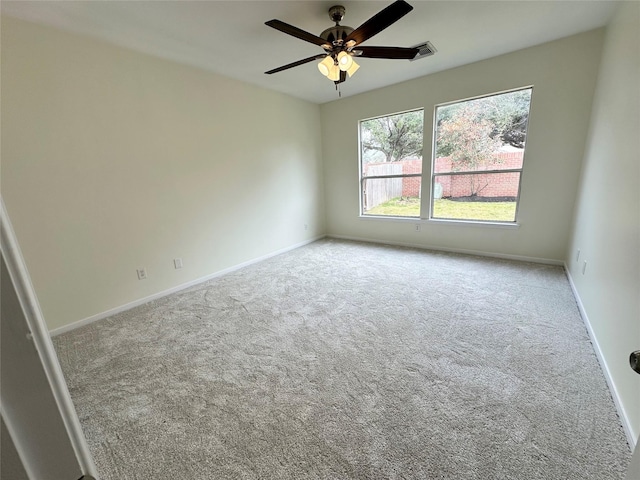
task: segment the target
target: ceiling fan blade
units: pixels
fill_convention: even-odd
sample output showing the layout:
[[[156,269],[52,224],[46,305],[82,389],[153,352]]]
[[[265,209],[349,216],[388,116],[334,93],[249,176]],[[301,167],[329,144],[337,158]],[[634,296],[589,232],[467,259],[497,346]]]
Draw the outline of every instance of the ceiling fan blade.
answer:
[[[359,46],[354,49],[354,52],[362,52],[356,57],[373,58],[396,59],[413,59],[418,53],[420,49],[414,48],[392,47],[380,46],[382,47],[374,46]]]
[[[347,45],[351,40],[353,45],[362,43],[391,25],[411,11],[413,7],[403,0],[397,0],[372,17],[347,36],[344,42]]]
[[[303,40],[320,46],[327,49],[331,49],[330,43],[326,40],[318,36],[276,19],[275,19],[265,22],[266,25],[282,32]]]
[[[327,56],[326,54],[319,54],[314,56],[303,59],[265,72],[265,74],[271,74],[275,73],[291,68],[308,63],[312,61],[317,60],[323,58]]]

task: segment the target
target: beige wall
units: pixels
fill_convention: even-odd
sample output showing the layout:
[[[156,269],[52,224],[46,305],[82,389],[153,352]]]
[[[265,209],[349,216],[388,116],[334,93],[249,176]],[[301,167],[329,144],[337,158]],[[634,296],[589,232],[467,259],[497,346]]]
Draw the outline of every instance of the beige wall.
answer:
[[[82,37],[4,17],[2,21],[1,119],[2,123],[2,196],[12,221],[48,325],[54,329],[310,239],[325,232],[321,162],[320,111],[316,105],[208,73]],[[135,268],[146,266],[149,279],[138,281]],[[185,268],[175,271],[172,259],[182,257]]]
[[[466,251],[550,260],[560,262],[564,259],[570,231],[570,226],[601,50],[603,31],[597,30],[435,74],[367,93],[322,105],[323,149],[326,193],[327,228],[329,234]],[[423,210],[428,212],[430,154],[434,108],[437,104],[520,87],[534,85],[519,212],[519,227],[475,226],[428,221],[411,221],[359,219],[358,150],[357,134],[358,120],[420,107],[425,108],[425,130],[424,143],[426,179],[422,186]],[[414,223],[422,223],[420,233],[415,232]]]
[[[640,432],[640,377],[630,369],[628,359],[631,351],[640,349],[640,197],[638,193],[640,185],[640,3],[624,1],[607,30],[602,63],[598,80],[576,211],[573,223],[573,233],[566,259],[567,266],[609,372],[617,398],[622,405],[633,437],[637,439]],[[584,260],[588,263],[583,276],[582,271]],[[576,260],[578,249],[581,257]]]

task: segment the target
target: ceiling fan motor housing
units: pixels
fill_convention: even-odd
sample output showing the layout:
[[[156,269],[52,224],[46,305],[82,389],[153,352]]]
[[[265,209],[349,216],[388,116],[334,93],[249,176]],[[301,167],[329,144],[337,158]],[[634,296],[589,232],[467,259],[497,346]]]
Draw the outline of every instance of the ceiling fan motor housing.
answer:
[[[347,36],[354,30],[352,27],[338,25],[344,17],[346,10],[344,6],[340,5],[333,5],[328,11],[329,16],[332,21],[336,23],[336,25],[325,30],[320,35],[321,38],[325,39],[334,46],[342,46]]]
[[[326,40],[333,45],[342,45],[349,34],[355,30],[351,27],[347,26],[336,25],[325,30],[320,34],[320,37]]]

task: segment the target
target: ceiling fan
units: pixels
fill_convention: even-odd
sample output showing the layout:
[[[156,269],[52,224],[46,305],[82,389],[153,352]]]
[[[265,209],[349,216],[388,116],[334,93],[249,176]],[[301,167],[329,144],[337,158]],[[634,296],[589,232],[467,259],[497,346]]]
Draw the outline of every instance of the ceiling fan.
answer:
[[[359,45],[388,27],[411,11],[413,7],[403,0],[397,0],[379,12],[357,28],[339,25],[345,14],[345,7],[340,5],[332,6],[328,11],[330,19],[335,22],[335,26],[326,29],[318,36],[276,19],[264,23],[275,29],[305,41],[318,45],[324,49],[324,53],[318,54],[268,71],[264,74],[272,74],[317,60],[324,59],[317,65],[320,72],[336,84],[336,88],[358,69],[359,65],[354,61],[354,57],[392,59],[412,59],[419,53],[419,48],[410,48],[383,46],[361,46]]]

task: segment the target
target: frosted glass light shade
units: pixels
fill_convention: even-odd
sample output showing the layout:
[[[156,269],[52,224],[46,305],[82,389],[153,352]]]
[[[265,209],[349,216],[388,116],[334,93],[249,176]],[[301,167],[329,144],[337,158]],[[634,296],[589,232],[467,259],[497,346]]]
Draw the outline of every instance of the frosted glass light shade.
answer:
[[[348,71],[349,69],[352,65],[354,63],[352,57],[347,52],[343,51],[338,54],[337,60],[338,58],[338,63],[340,70],[344,71]]]
[[[328,78],[333,81],[339,81],[340,79],[340,75],[341,71],[339,67],[337,67],[339,66],[334,64],[329,70]]]
[[[327,56],[318,64],[318,68],[321,73],[325,76],[328,76],[334,64],[333,58],[331,56]]]
[[[360,68],[358,64],[354,61],[352,60],[350,68],[347,70],[346,71],[350,78],[359,68]]]

